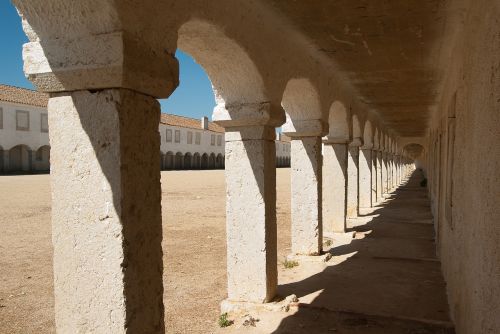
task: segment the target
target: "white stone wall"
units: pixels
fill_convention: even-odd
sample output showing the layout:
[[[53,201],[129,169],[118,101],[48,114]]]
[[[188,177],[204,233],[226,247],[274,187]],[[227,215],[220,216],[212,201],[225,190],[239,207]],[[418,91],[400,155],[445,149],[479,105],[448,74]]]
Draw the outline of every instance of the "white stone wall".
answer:
[[[161,139],[161,143],[160,148],[162,153],[165,154],[170,151],[175,154],[179,152],[183,154],[189,153],[193,154],[198,153],[202,154],[206,153],[210,155],[212,152],[216,155],[220,154],[224,155],[224,133],[220,133],[202,129],[195,129],[170,125],[160,124],[159,128]],[[172,142],[166,142],[166,130],[168,129],[172,130]],[[187,144],[188,132],[193,132],[193,137],[192,144]],[[176,130],[180,131],[180,143],[175,143],[175,132]],[[201,137],[201,140],[199,145],[195,143],[196,133],[200,133]],[[215,134],[215,141],[214,145],[211,145],[211,136]],[[220,147],[218,144],[217,137],[220,136]]]
[[[47,115],[47,108],[4,102],[0,101],[0,173],[48,171],[50,154],[48,132],[42,132],[42,115]],[[197,153],[201,160],[204,154],[209,160],[215,157],[216,161],[211,165],[212,161],[207,161],[207,166],[200,164],[200,168],[224,168],[225,142],[223,133],[202,129],[200,122],[200,128],[196,129],[163,124],[159,124],[159,131],[161,139],[160,147],[162,156],[160,164],[162,169],[175,169],[175,155],[182,155],[182,159],[190,155],[192,160]],[[276,166],[281,167],[290,166],[290,143],[277,140],[276,145]],[[22,119],[16,122],[16,111],[28,112],[29,118],[29,125],[28,130],[20,130],[18,126],[22,124]],[[172,142],[167,142],[167,129],[172,131]],[[175,131],[180,131],[180,143],[175,141]],[[188,132],[192,132],[192,143],[188,144]],[[196,143],[196,133],[200,133],[200,144]],[[180,169],[189,169],[193,166],[191,161],[190,166],[184,166]],[[212,135],[215,141],[212,145]],[[18,117],[24,117],[25,113]]]

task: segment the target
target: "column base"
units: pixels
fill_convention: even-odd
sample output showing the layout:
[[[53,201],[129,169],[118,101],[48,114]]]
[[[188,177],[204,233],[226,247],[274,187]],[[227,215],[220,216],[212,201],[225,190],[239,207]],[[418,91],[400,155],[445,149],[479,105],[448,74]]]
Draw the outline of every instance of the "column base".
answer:
[[[317,263],[328,262],[332,257],[332,253],[328,252],[323,252],[322,254],[316,255],[306,255],[294,254],[290,254],[286,256],[287,261],[297,261],[299,264],[307,262],[308,263]]]
[[[241,301],[237,301],[226,299],[222,301],[220,305],[221,309],[221,314],[227,313],[233,316],[237,316],[260,312],[264,311],[279,312],[279,311],[288,312],[291,306],[298,306],[299,301],[296,295],[292,294],[292,295],[282,298],[278,296],[272,301],[267,303],[261,303]]]

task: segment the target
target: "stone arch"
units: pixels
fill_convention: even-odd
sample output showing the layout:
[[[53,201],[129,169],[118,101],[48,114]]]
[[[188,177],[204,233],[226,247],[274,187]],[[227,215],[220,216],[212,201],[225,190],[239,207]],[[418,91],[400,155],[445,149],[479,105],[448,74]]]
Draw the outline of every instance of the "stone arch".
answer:
[[[209,157],[207,153],[204,153],[201,157],[201,169],[208,169],[209,167]]]
[[[182,153],[181,152],[177,152],[175,155],[174,164],[174,169],[177,170],[182,170],[184,165],[184,157]]]
[[[201,157],[199,153],[197,151],[193,156],[193,163],[192,168],[195,169],[200,169],[201,167]]]
[[[350,134],[349,127],[348,114],[346,109],[343,103],[339,101],[334,101],[330,107],[329,112],[328,122],[329,126],[329,131],[328,136],[330,140],[341,142],[345,142],[349,141]]]
[[[43,145],[36,150],[34,156],[33,164],[33,168],[37,171],[44,172],[48,172],[50,169],[50,146],[48,145]]]
[[[166,170],[170,170],[174,169],[174,164],[175,166],[174,159],[174,153],[170,151],[169,150],[166,154],[165,159],[165,168]]]
[[[189,152],[188,152],[184,155],[184,159],[183,163],[184,169],[191,169],[192,167],[192,154]]]
[[[297,120],[302,120],[321,119],[322,117],[320,96],[316,88],[308,78],[293,78],[288,81],[284,90],[281,104],[286,113],[287,123],[284,127],[289,127],[288,123]]]
[[[178,39],[177,44],[178,48],[187,53],[204,68],[212,84],[216,102],[212,118],[222,125],[230,121],[243,121],[254,116],[244,111],[252,105],[261,106],[271,100],[268,96],[263,77],[254,61],[246,50],[236,41],[225,34],[223,28],[205,20],[191,19],[180,26],[178,30]],[[281,123],[284,116],[282,110],[278,110]]]
[[[30,147],[24,144],[20,144],[13,147],[9,150],[9,166],[8,171],[16,173],[31,172],[32,170],[32,151]]]

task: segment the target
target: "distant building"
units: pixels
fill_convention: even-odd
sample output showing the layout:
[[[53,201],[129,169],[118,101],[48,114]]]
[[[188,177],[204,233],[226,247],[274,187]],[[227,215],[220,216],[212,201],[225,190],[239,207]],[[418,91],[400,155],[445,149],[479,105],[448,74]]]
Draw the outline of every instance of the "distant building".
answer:
[[[49,163],[50,151],[48,133],[47,106],[48,95],[30,90],[4,85],[0,85],[0,172],[5,173],[26,173],[47,172],[49,169]]]
[[[4,85],[0,85],[0,173],[4,174],[13,173],[41,173],[49,171],[50,150],[48,132],[47,106],[48,95],[31,90]],[[162,170],[201,169],[224,169],[224,129],[204,117],[200,120],[169,114],[161,114],[159,129],[161,140],[160,146],[161,154],[160,166]],[[290,165],[290,139],[283,135],[279,134],[276,143],[276,167],[285,167]]]

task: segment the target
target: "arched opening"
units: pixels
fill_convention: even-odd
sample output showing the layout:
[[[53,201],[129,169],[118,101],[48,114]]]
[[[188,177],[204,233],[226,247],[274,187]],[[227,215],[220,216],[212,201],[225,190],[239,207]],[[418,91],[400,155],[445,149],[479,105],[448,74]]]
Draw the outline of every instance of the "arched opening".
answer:
[[[216,158],[216,168],[219,169],[223,169],[224,167],[224,157],[219,153]]]
[[[209,167],[209,158],[208,154],[204,153],[201,157],[201,169],[208,169]]]
[[[166,169],[166,154],[164,152],[160,152],[160,170],[162,171]]]
[[[2,146],[0,146],[0,172],[3,173],[5,172],[4,167],[4,151]]]
[[[175,156],[174,165],[174,169],[177,170],[182,170],[184,165],[184,160],[183,155],[181,152],[177,152]]]
[[[170,170],[174,169],[174,156],[173,152],[169,151],[166,153],[165,164],[165,168],[166,170]]]
[[[184,169],[192,169],[192,156],[189,152],[184,155]]]
[[[208,164],[209,164],[208,168],[211,169],[215,169],[216,163],[216,157],[214,153],[211,153],[209,157],[209,161]]]
[[[32,151],[28,146],[24,145],[17,145],[9,150],[9,166],[8,171],[14,173],[24,173],[32,171]]]
[[[192,168],[195,169],[200,169],[201,167],[201,159],[200,154],[196,152],[193,156],[193,163]]]
[[[345,142],[349,141],[349,127],[348,116],[347,111],[343,103],[339,101],[335,101],[330,107],[328,120],[329,126],[329,130],[328,139],[338,143]]]
[[[294,129],[293,124],[294,121],[303,120],[318,120],[322,118],[320,97],[316,87],[312,84],[311,79],[303,78],[289,80],[284,90],[281,104],[287,115],[287,122],[283,127],[285,132]]]
[[[33,169],[39,172],[48,172],[50,169],[50,146],[46,145],[41,147],[35,152],[35,159],[33,162]]]
[[[412,160],[416,160],[420,158],[422,155],[424,151],[424,147],[422,145],[415,143],[411,143],[404,146],[403,151],[407,157],[411,158]]]

